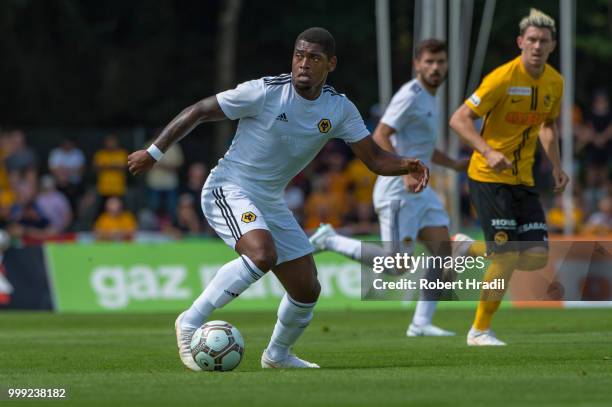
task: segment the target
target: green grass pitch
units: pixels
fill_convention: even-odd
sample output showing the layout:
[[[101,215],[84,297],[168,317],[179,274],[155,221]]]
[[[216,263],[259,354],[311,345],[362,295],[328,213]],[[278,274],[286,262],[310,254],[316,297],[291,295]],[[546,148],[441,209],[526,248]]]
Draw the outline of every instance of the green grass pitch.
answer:
[[[129,406],[328,406],[528,406],[612,406],[612,310],[501,309],[494,322],[497,334],[510,345],[500,348],[467,348],[464,335],[474,314],[472,310],[442,309],[436,317],[436,322],[446,328],[456,330],[460,336],[449,338],[406,338],[404,334],[411,311],[365,311],[319,312],[295,349],[297,354],[320,364],[323,369],[299,371],[262,370],[259,365],[260,355],[269,338],[275,319],[275,312],[216,312],[213,318],[231,321],[241,330],[246,342],[246,357],[236,371],[223,373],[195,373],[183,369],[176,352],[173,326],[175,315],[58,315],[43,313],[1,313],[0,321],[0,386],[5,394],[0,395],[0,407],[7,405],[23,406],[42,402],[6,401],[6,387],[58,387],[67,389],[69,400],[43,402],[50,405]]]

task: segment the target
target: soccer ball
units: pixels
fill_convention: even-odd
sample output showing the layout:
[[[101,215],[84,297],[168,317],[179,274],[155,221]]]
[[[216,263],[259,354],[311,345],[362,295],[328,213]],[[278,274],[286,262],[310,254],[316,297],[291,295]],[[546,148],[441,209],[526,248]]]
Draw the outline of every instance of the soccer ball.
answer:
[[[232,370],[238,366],[242,359],[244,352],[244,341],[238,329],[229,323],[224,321],[217,320],[208,322],[196,330],[193,335],[190,346],[192,355],[195,361],[202,370],[207,371],[227,371]]]

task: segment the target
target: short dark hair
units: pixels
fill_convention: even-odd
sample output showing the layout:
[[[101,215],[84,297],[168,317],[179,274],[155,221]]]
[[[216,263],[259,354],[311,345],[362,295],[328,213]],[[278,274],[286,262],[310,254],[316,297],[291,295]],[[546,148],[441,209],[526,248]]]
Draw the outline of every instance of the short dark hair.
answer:
[[[415,59],[420,59],[421,55],[425,52],[435,53],[442,52],[448,53],[447,45],[445,41],[434,38],[431,38],[420,41],[415,48],[415,52],[414,53]]]
[[[321,45],[325,54],[329,57],[335,56],[335,40],[331,33],[324,28],[318,27],[311,27],[300,33],[296,39],[295,44],[302,40],[311,43],[315,43]]]

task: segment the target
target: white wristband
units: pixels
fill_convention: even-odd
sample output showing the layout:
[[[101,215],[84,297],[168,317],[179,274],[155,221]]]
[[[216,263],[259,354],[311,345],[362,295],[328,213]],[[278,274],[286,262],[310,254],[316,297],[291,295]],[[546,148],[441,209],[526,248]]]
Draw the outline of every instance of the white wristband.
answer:
[[[154,161],[159,161],[163,156],[164,153],[154,144],[151,144],[147,150],[146,151],[156,160]]]

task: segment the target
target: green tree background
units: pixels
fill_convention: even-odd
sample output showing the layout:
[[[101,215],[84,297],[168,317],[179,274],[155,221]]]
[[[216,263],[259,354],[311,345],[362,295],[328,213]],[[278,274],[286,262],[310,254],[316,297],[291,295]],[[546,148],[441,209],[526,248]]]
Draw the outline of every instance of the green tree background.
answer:
[[[219,13],[224,3],[220,0],[141,0],[119,1],[71,0],[2,0],[0,6],[0,123],[28,126],[160,126],[187,105],[219,90],[215,85],[215,50]],[[374,2],[342,0],[246,1],[242,2],[239,22],[235,80],[240,81],[289,71],[292,46],[295,36],[304,29],[314,25],[327,27],[336,37],[339,61],[338,70],[328,79],[331,84],[352,98],[364,115],[377,100],[376,48]],[[608,0],[577,1],[576,76],[576,97],[579,104],[587,108],[592,91],[597,88],[610,89],[609,73],[612,69],[612,2]],[[534,5],[558,19],[558,0],[516,1],[498,1],[483,74],[517,54],[515,39],[519,19]],[[391,1],[394,90],[410,78],[414,2],[406,0]],[[476,37],[484,2],[476,0],[472,42]],[[558,67],[559,55],[557,51],[550,63]]]

